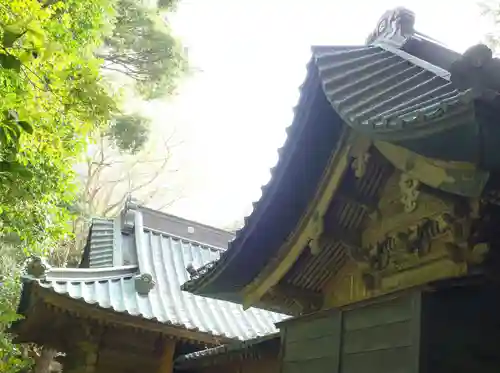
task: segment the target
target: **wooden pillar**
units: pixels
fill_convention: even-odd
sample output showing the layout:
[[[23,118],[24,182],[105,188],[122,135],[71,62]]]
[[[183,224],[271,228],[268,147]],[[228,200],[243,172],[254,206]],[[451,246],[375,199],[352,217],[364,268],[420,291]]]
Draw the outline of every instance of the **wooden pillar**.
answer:
[[[176,341],[172,339],[162,339],[159,350],[160,356],[158,369],[157,373],[173,373],[174,352],[175,354]]]
[[[96,325],[86,324],[80,324],[72,329],[67,336],[67,346],[64,352],[66,355],[63,361],[63,373],[94,373],[96,370],[100,342],[102,337],[103,329]]]
[[[95,372],[96,365],[97,361],[98,351],[98,344],[92,341],[81,341],[76,343],[66,352],[66,356],[64,360],[63,367],[64,373],[91,373]]]

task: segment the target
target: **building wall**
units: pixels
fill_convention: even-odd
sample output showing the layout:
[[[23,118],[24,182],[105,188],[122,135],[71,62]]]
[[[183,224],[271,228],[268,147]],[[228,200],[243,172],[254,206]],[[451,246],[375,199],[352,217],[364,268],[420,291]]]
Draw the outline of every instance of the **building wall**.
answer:
[[[382,297],[377,299],[350,305],[335,311],[322,311],[309,316],[282,323],[283,337],[283,373],[313,372],[318,373],[464,373],[468,372],[495,373],[500,372],[500,297],[500,285],[488,282],[483,278],[480,283],[459,283],[435,284],[432,291],[415,289],[402,294]]]
[[[315,318],[310,320],[299,321],[291,324],[282,330],[283,334],[282,352],[283,356],[283,373],[288,373],[315,372],[319,373],[326,372],[331,373],[338,372],[341,322],[341,315],[339,311],[336,313],[331,313],[326,317]]]
[[[342,310],[323,312],[309,318],[298,319],[284,325],[283,352],[283,373],[313,372],[318,373],[360,373],[364,372],[381,373],[399,372],[398,373],[415,372],[416,361],[414,356],[418,356],[418,333],[416,300],[412,295],[378,303]]]

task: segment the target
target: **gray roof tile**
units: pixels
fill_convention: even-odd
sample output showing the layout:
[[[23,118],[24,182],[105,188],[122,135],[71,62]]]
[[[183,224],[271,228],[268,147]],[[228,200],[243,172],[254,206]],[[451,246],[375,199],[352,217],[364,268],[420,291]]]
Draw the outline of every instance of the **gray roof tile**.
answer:
[[[386,46],[318,47],[313,49],[314,59],[321,78],[324,92],[331,104],[347,123],[357,130],[369,132],[372,137],[386,140],[415,137],[422,132],[443,131],[447,126],[436,126],[433,121],[447,116],[460,115],[465,111],[472,111],[472,105],[467,105],[473,101],[472,91],[458,91],[449,80],[449,72],[415,57],[403,51]],[[455,125],[459,122],[449,122]]]
[[[41,286],[56,292],[100,307],[191,330],[222,337],[243,340],[277,332],[274,323],[282,320],[286,317],[280,314],[253,308],[245,311],[241,306],[234,303],[206,298],[181,291],[180,285],[188,280],[187,265],[191,263],[195,266],[200,266],[218,258],[222,250],[147,229],[143,230],[141,272],[152,274],[155,285],[148,295],[144,296],[138,294],[135,287],[135,277],[139,272],[138,266],[80,269],[49,269],[40,280],[26,275],[24,280],[28,282],[36,282]]]
[[[179,356],[175,361],[176,367],[181,369],[190,367],[191,363],[202,360],[204,359],[222,355],[227,355],[231,353],[243,353],[246,351],[257,348],[261,345],[266,344],[266,342],[275,341],[279,344],[280,334],[278,333],[274,333],[266,336],[259,337],[243,341],[234,342],[194,352]]]

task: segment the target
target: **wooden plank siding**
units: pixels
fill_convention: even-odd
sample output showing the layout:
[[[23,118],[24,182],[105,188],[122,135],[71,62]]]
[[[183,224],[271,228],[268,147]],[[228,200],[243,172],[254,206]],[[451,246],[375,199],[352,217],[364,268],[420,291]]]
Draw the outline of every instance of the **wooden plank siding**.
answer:
[[[344,311],[343,313],[340,373],[363,373],[367,372],[396,373],[418,373],[418,357],[419,317],[419,298],[415,296],[406,296],[389,301]]]
[[[325,313],[321,316],[283,324],[282,330],[283,346],[283,362],[282,373],[297,373],[301,372],[316,373],[379,373],[418,373],[420,294],[412,294],[407,296],[393,299],[388,301]]]
[[[337,373],[339,366],[340,336],[341,324],[341,312],[331,314],[327,317],[309,320],[305,323],[296,323],[292,324],[283,331],[283,360],[282,373],[300,373],[304,372],[327,373]]]

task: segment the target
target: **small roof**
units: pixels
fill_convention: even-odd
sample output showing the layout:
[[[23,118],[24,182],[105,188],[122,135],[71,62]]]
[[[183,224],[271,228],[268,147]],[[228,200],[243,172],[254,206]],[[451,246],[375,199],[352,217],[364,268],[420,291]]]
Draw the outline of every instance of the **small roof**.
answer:
[[[215,347],[202,350],[179,356],[175,361],[175,367],[179,370],[188,370],[205,366],[223,364],[229,362],[236,356],[246,358],[259,358],[262,354],[278,356],[280,348],[280,333],[273,334],[244,341],[230,343]]]
[[[85,259],[81,262],[93,263],[99,267],[89,268],[48,268],[34,271],[32,266],[29,275],[24,276],[25,287],[23,292],[27,292],[27,285],[31,284],[85,303],[91,305],[168,325],[227,339],[243,340],[276,332],[275,323],[285,319],[285,315],[254,308],[245,310],[238,304],[206,298],[181,291],[180,285],[190,278],[186,268],[191,265],[197,267],[218,259],[223,249],[204,244],[144,227],[137,227],[133,235],[122,233],[118,221],[98,219],[91,230],[87,253],[91,260]],[[132,264],[111,266],[113,262],[118,263],[116,257],[133,248],[133,253],[129,252],[128,257]],[[26,311],[26,301],[20,305],[20,312]],[[92,253],[92,247],[98,251]],[[37,266],[43,267],[40,261]]]
[[[204,267],[183,285],[183,289],[198,294],[241,302],[241,292],[271,260],[275,260],[279,250],[296,228],[308,204],[312,200],[331,155],[342,145],[342,133],[348,128],[367,135],[370,139],[390,142],[427,157],[475,163],[483,140],[476,137],[471,129],[477,128],[474,115],[481,110],[490,115],[492,98],[497,97],[500,87],[492,71],[500,71],[500,61],[492,60],[482,47],[474,47],[463,55],[451,50],[415,31],[413,13],[402,7],[384,14],[365,45],[314,47],[292,123],[287,129],[287,140],[279,152],[278,162],[271,172],[271,180],[262,189],[261,199],[253,204],[253,211],[219,260]],[[451,193],[476,197],[481,190],[476,186],[459,190],[459,183]],[[478,61],[488,68],[474,69],[474,61]],[[488,177],[478,171],[477,178],[483,180]],[[452,142],[454,146],[442,147],[444,141]]]

